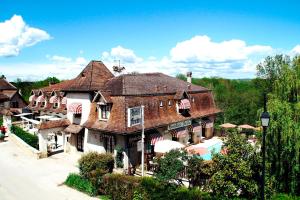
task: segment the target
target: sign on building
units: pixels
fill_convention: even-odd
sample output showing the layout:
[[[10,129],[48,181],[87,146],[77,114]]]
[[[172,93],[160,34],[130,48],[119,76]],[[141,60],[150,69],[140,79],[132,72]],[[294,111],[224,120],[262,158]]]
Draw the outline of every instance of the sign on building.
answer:
[[[184,127],[191,125],[191,120],[185,120],[187,121],[183,121],[171,124],[168,126],[168,130],[171,130],[179,128]]]
[[[129,127],[137,125],[141,125],[142,121],[142,107],[135,107],[131,108],[128,108],[128,127]]]

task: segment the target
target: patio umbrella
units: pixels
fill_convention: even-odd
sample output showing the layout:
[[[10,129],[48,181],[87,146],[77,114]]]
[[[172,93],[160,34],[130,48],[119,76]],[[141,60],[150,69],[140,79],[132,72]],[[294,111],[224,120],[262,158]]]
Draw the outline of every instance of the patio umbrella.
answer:
[[[235,128],[237,125],[229,123],[225,123],[221,125],[220,126],[220,127],[225,128]]]
[[[253,126],[246,124],[242,125],[239,125],[238,128],[245,129],[251,129],[255,130],[255,126],[254,128]]]
[[[194,154],[203,155],[209,153],[207,149],[207,148],[196,146],[198,145],[193,145],[188,147],[185,149],[189,152],[187,153]]]
[[[178,142],[169,140],[160,140],[162,141],[158,141],[155,143],[154,150],[157,153],[166,153],[172,150],[173,149],[180,149],[184,147],[184,145]]]

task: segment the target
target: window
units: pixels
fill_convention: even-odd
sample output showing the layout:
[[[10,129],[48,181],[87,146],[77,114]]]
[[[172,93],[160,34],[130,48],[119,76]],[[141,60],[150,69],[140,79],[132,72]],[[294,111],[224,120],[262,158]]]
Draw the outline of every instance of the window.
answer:
[[[99,113],[99,119],[105,120],[109,119],[111,107],[110,105],[100,105],[99,108],[100,106]]]
[[[160,101],[160,105],[159,103],[160,107],[163,107],[163,101]]]
[[[35,101],[33,101],[33,106],[36,106],[37,104],[37,102]]]
[[[171,106],[172,106],[172,100],[168,100],[168,105]]]
[[[46,101],[42,102],[41,107],[45,107],[46,106],[46,102],[44,102]]]
[[[54,103],[53,106],[54,109],[58,108],[58,103]]]
[[[113,136],[108,136],[110,137],[103,137],[103,144],[105,149],[107,153],[112,153],[114,152],[115,144],[115,140]]]
[[[13,101],[12,103],[11,101],[11,107],[14,108],[18,108],[18,106],[19,106],[17,101]]]
[[[194,97],[192,97],[192,101],[194,104],[195,100]]]
[[[81,113],[75,113],[74,116],[74,118],[81,118]]]

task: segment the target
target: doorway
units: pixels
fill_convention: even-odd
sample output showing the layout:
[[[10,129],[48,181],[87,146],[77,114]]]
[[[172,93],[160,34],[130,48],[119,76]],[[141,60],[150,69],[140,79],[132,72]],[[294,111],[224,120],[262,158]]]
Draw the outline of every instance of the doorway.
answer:
[[[78,133],[77,136],[77,151],[83,152],[84,148],[84,132],[82,131]]]

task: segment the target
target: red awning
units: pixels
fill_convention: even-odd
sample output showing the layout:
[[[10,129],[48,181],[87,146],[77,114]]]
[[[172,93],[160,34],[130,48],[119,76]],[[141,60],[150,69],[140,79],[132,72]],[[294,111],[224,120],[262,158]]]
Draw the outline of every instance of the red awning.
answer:
[[[172,137],[179,138],[186,137],[188,132],[186,129],[187,128],[180,128],[178,129],[170,130]]]
[[[56,96],[52,96],[49,100],[49,102],[53,104],[54,103],[58,103],[58,97]]]
[[[160,135],[162,134],[156,133],[151,135],[150,136],[151,141],[150,139],[150,141],[151,145],[155,145],[155,143],[159,141],[164,140],[164,138]]]
[[[62,104],[67,104],[67,97],[63,97],[61,103]]]
[[[182,99],[180,102],[179,109],[190,109],[191,107],[190,101],[187,99]]]
[[[45,101],[45,97],[42,95],[38,97],[36,101],[39,102],[44,102]]]
[[[31,95],[29,98],[29,102],[31,102],[35,100],[37,98],[36,95]]]
[[[82,104],[80,103],[71,103],[68,107],[68,112],[75,114],[81,114],[82,112]]]
[[[193,132],[200,132],[202,128],[202,126],[198,124],[194,124],[196,125],[193,125]]]

